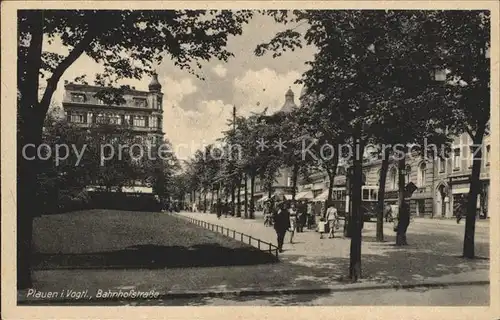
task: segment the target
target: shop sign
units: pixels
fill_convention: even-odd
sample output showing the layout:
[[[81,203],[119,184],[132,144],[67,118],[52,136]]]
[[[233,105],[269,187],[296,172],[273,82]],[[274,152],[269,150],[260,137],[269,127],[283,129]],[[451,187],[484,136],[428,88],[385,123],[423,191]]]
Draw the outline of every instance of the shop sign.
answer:
[[[470,176],[468,175],[463,175],[461,176],[453,176],[448,179],[450,179],[450,183],[456,184],[457,183],[468,183],[469,181]]]

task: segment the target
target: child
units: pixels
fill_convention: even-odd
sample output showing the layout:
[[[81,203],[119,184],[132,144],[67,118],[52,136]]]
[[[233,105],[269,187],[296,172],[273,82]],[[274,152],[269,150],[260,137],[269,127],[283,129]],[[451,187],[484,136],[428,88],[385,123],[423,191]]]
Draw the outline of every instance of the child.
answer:
[[[323,239],[323,235],[326,231],[326,222],[324,218],[320,218],[318,225],[318,231],[320,234],[320,239]]]

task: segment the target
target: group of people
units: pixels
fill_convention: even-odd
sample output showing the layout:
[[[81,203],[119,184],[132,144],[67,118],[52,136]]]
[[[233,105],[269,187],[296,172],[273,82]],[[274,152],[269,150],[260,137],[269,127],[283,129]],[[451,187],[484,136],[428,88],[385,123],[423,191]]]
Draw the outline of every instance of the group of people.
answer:
[[[277,236],[278,250],[282,253],[284,240],[287,231],[290,232],[290,243],[293,243],[295,232],[299,233],[304,231],[304,225],[311,229],[313,222],[314,216],[312,216],[306,211],[304,211],[303,203],[301,203],[297,206],[294,202],[285,201],[278,203],[276,211],[269,205],[265,211],[265,224],[274,226]],[[318,226],[318,230],[320,233],[320,238],[323,238],[323,233],[328,233],[329,238],[334,238],[334,231],[340,227],[339,218],[337,209],[330,203],[326,213],[325,219],[320,219]]]

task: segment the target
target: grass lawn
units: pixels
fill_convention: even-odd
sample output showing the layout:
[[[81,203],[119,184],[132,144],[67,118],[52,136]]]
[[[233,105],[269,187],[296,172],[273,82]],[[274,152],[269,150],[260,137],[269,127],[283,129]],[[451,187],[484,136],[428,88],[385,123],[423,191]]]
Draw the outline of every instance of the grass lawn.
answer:
[[[250,265],[275,262],[275,258],[250,246],[194,225],[186,221],[164,213],[100,210],[92,210],[56,215],[44,216],[36,220],[34,225],[35,265],[37,269],[71,268],[144,268],[149,269],[164,268],[205,267],[235,265]]]
[[[88,290],[91,296],[99,289],[106,290],[131,289],[146,291],[155,290],[162,292],[172,291],[179,292],[189,291],[252,288],[287,287],[293,284],[293,280],[297,273],[297,267],[284,262],[278,262],[274,256],[240,242],[196,226],[186,221],[164,213],[144,212],[131,212],[104,210],[93,210],[57,215],[43,216],[34,221],[34,243],[36,247],[33,276],[35,289],[42,291]]]

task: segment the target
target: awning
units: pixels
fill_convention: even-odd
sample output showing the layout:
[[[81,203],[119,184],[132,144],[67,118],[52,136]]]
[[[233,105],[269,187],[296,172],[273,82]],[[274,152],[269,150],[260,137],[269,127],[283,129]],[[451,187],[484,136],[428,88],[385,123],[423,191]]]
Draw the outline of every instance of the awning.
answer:
[[[466,187],[468,188],[455,188],[457,189],[453,188],[452,190],[452,194],[464,194],[469,193],[470,189],[470,188]]]
[[[313,199],[315,202],[319,202],[326,201],[328,198],[328,189],[324,191],[319,195]]]
[[[264,196],[257,200],[257,202],[263,202],[267,200],[268,200],[268,196],[266,195],[264,195]]]
[[[272,198],[278,201],[291,200],[293,195],[287,194],[276,193],[272,195]]]
[[[296,199],[299,200],[311,200],[315,197],[314,196],[312,192],[313,191],[304,191],[300,192],[296,195]]]

